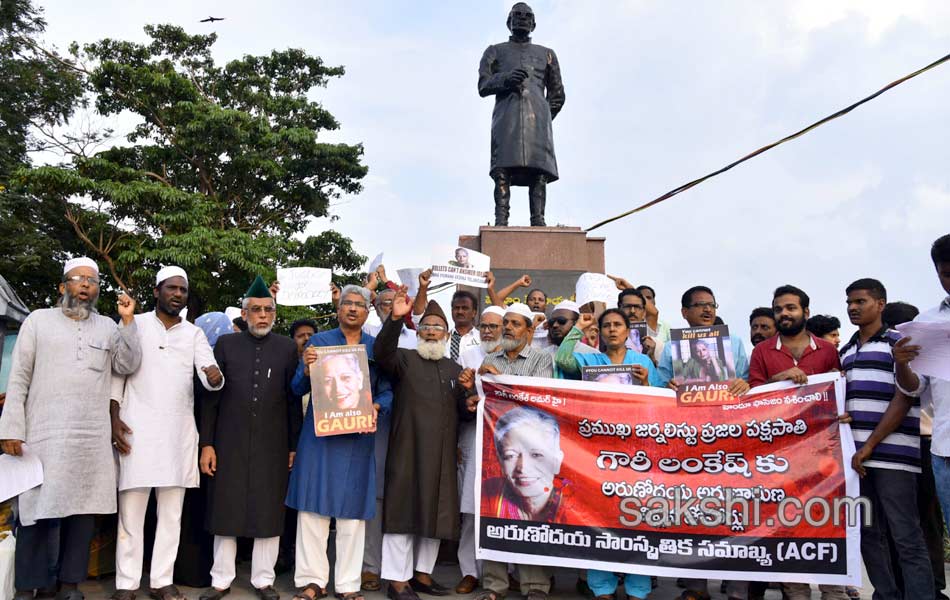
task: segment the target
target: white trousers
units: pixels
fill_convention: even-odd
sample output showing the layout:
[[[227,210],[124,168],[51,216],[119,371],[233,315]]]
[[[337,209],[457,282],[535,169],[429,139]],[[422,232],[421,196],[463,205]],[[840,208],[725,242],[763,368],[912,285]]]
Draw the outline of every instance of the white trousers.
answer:
[[[438,539],[425,538],[409,534],[391,534],[385,533],[383,537],[381,578],[391,581],[406,582],[414,576],[413,568],[420,573],[431,574],[437,560],[440,543]]]
[[[300,588],[313,583],[325,589],[329,580],[330,568],[327,551],[330,521],[330,517],[303,511],[298,511],[296,550],[295,587]],[[334,590],[338,595],[359,591],[361,583],[361,568],[364,549],[365,521],[361,520],[337,518],[335,539],[336,561],[334,572]]]
[[[365,522],[365,538],[362,571],[379,575],[381,571],[382,553],[382,523],[383,501],[377,498],[374,518]]]
[[[136,488],[118,492],[118,525],[115,586],[117,590],[138,590],[141,581],[144,549],[144,521],[151,488]],[[160,487],[155,489],[157,505],[157,522],[150,571],[150,588],[157,589],[171,585],[181,529],[181,518],[185,487]]]
[[[273,585],[275,578],[275,566],[279,551],[279,536],[267,538],[254,538],[251,565],[251,584],[258,589]],[[212,586],[219,590],[228,589],[236,576],[235,567],[237,551],[237,537],[216,536],[213,543],[214,561],[210,574],[212,578]]]
[[[478,579],[480,570],[480,562],[475,559],[475,515],[467,513],[462,513],[461,532],[458,551],[457,555],[462,576],[471,576]]]

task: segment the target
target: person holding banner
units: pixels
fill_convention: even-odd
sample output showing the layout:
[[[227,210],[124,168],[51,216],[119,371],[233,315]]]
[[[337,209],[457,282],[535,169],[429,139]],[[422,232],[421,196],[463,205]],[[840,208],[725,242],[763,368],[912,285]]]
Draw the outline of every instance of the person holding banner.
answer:
[[[754,387],[780,381],[791,381],[800,385],[807,383],[808,376],[841,370],[838,354],[833,344],[810,333],[806,328],[809,315],[810,298],[802,289],[789,285],[784,285],[773,291],[772,312],[777,334],[762,341],[754,347],[750,362],[749,384]],[[790,600],[806,600],[811,598],[811,584],[786,582],[783,586],[786,597]],[[849,597],[844,586],[823,584],[818,586],[823,600],[845,600]],[[731,581],[727,590],[730,598],[743,598],[749,582]]]
[[[457,428],[460,420],[474,418],[466,408],[462,387],[455,385],[462,367],[446,356],[448,337],[448,322],[437,302],[430,301],[419,322],[417,350],[408,350],[397,347],[402,318],[412,310],[412,303],[403,286],[394,298],[390,318],[386,320],[374,345],[375,358],[385,373],[393,377],[394,393],[389,451],[386,465],[383,524],[382,577],[390,582],[386,594],[393,600],[416,600],[418,592],[445,596],[450,590],[432,580],[431,574],[437,558],[440,539],[457,540],[459,536],[459,513],[457,467]]]
[[[916,474],[920,474],[919,397],[923,384],[908,364],[921,348],[913,345],[897,331],[888,328],[881,319],[887,299],[885,286],[875,279],[858,279],[846,288],[849,320],[860,328],[840,351],[841,363],[847,379],[847,409],[854,419],[851,425],[856,449],[851,464],[861,477],[861,495],[869,499],[873,508],[870,525],[861,529],[861,554],[876,596],[882,598],[934,598],[934,582],[932,570],[917,510],[907,510],[916,503],[917,489]],[[898,588],[890,562],[889,532],[892,536],[899,560],[904,583],[903,590]]]
[[[716,324],[716,313],[718,306],[711,288],[703,286],[694,286],[686,291],[681,298],[681,314],[690,327],[710,327]],[[743,344],[738,342],[731,344],[736,377],[730,381],[728,392],[735,396],[742,395],[750,389],[748,382],[749,374],[749,363]],[[659,384],[664,386],[670,385],[673,378],[672,344],[666,344],[657,365]]]
[[[549,425],[550,417],[546,420],[533,413],[522,418],[513,415],[506,430],[512,434],[503,442],[500,437],[495,448],[502,448],[506,442],[511,444],[511,453],[521,455],[526,441],[540,435],[550,448],[545,459],[530,463],[523,459],[506,461],[499,449],[499,457],[506,475],[504,482],[495,482],[496,493],[488,492],[496,509],[504,513],[522,515],[514,518],[533,518],[543,515],[553,523],[558,519],[561,495],[553,491],[555,476],[559,470],[563,454],[560,450],[558,427],[555,420],[553,430],[538,425]],[[503,333],[500,350],[487,354],[477,374],[496,374],[552,378],[554,373],[551,354],[532,346],[533,332],[533,314],[525,304],[515,303],[507,307],[503,320]],[[501,600],[508,593],[509,581],[507,563],[485,560],[482,566],[484,590],[474,600]],[[545,600],[550,590],[551,582],[547,571],[543,566],[521,564],[518,568],[521,591],[529,600]],[[466,368],[458,381],[470,393],[474,392],[475,372]],[[471,395],[468,399],[469,409],[474,411],[479,397]],[[532,471],[526,476],[525,469]],[[518,432],[513,431],[517,424]]]
[[[626,347],[629,331],[629,323],[626,314],[619,309],[611,308],[601,314],[598,324],[602,339],[606,347],[605,352],[576,352],[576,344],[583,336],[582,331],[594,324],[594,315],[589,313],[580,314],[576,325],[568,334],[560,346],[555,357],[556,367],[569,379],[580,379],[582,366],[625,364],[634,365],[634,375],[640,385],[650,385],[662,387],[656,370],[652,362],[646,355]]]
[[[459,464],[460,508],[462,515],[461,535],[459,544],[458,557],[462,578],[455,588],[457,594],[471,593],[478,584],[478,566],[475,556],[475,478],[477,474],[475,448],[476,424],[473,420],[460,424],[458,439]],[[505,311],[499,306],[491,305],[482,312],[479,325],[480,343],[478,347],[470,348],[461,355],[461,366],[466,370],[477,370],[488,354],[496,351],[500,345]]]
[[[360,598],[360,592],[366,521],[373,518],[376,508],[375,434],[352,433],[317,437],[315,426],[315,405],[310,402],[299,441],[296,462],[290,476],[286,504],[298,511],[295,586],[301,589],[295,597],[301,600],[310,600],[324,596],[330,573],[327,549],[331,517],[336,519],[336,538],[335,593],[346,600]],[[369,377],[373,406],[377,412],[388,415],[392,402],[392,390],[388,378],[379,371],[373,359],[374,338],[361,330],[369,313],[369,290],[355,285],[343,287],[337,313],[339,328],[315,334],[309,341],[292,383],[294,393],[302,395],[312,390],[310,372],[318,359],[317,347],[336,346],[364,346],[370,367]],[[353,355],[339,354],[323,358],[346,366]],[[362,382],[364,376],[357,365],[353,379]],[[360,394],[355,389],[345,397]],[[337,389],[353,387],[342,383]]]

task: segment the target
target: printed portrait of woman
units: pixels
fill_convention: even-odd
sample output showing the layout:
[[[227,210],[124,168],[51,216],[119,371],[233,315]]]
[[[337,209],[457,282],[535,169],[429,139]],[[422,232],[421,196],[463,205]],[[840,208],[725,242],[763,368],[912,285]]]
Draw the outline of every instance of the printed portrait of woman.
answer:
[[[509,411],[499,418],[494,428],[494,445],[503,476],[482,482],[483,515],[506,519],[553,523],[564,523],[568,512],[569,484],[559,476],[563,455],[560,445],[560,430],[556,419],[535,407],[520,406]]]
[[[324,402],[318,402],[318,410],[348,410],[360,407],[362,401],[364,407],[372,404],[371,392],[366,382],[366,374],[361,370],[359,358],[356,354],[351,353],[326,354],[318,360],[317,372]]]

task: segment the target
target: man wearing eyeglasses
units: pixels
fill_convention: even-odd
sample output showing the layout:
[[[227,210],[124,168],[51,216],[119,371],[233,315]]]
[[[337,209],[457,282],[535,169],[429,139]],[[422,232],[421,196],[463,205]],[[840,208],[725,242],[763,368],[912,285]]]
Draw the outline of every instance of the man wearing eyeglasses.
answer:
[[[459,421],[475,417],[466,408],[461,386],[455,385],[462,367],[445,355],[448,338],[448,321],[438,303],[430,300],[419,320],[417,350],[408,350],[397,347],[402,320],[412,309],[412,303],[403,286],[396,294],[391,312],[375,341],[374,350],[376,361],[392,379],[394,388],[391,434],[385,474],[383,529],[382,578],[390,582],[386,594],[393,600],[414,600],[419,592],[436,595],[447,595],[451,590],[436,583],[431,576],[438,554],[439,540],[457,540],[459,536],[459,507],[457,473],[457,429]]]
[[[637,322],[647,322],[647,301],[644,293],[637,288],[626,288],[618,294],[618,307],[627,317],[630,324]],[[656,357],[661,356],[664,345],[664,341],[656,336],[649,335],[641,341],[643,353],[656,363]],[[632,340],[628,339],[626,344],[627,348],[639,351],[634,345]]]
[[[134,319],[135,301],[122,293],[117,304],[121,325],[95,312],[100,283],[98,265],[86,256],[69,260],[64,266],[58,307],[33,311],[23,322],[14,347],[6,397],[0,422],[0,446],[5,454],[15,457],[32,454],[43,462],[43,484],[20,494],[15,556],[15,585],[17,598],[33,598],[34,591],[52,596],[60,584],[59,599],[82,600],[77,585],[86,579],[90,545],[94,532],[94,515],[116,513],[115,474],[108,413],[109,393],[113,376],[135,373],[141,361],[141,348]]]
[[[475,556],[475,499],[474,495],[476,471],[475,446],[476,421],[467,421],[460,424],[458,442],[459,462],[460,509],[462,513],[462,521],[458,557],[462,578],[454,590],[459,594],[467,594],[472,592],[478,584],[479,571]],[[476,370],[480,367],[486,355],[500,348],[505,310],[499,306],[491,305],[482,312],[479,325],[480,341],[479,346],[466,350],[461,357],[461,368]]]
[[[212,587],[201,594],[202,600],[217,600],[228,593],[235,574],[237,537],[255,538],[251,566],[251,582],[258,596],[265,600],[276,600],[279,596],[273,587],[280,536],[284,529],[288,470],[293,466],[302,420],[300,397],[293,393],[291,385],[298,363],[297,346],[290,338],[272,333],[276,315],[276,303],[263,279],[259,275],[246,293],[242,305],[242,315],[248,324],[248,332],[219,337],[213,354],[228,383],[223,390],[206,394],[201,412],[200,447],[200,470],[210,478],[206,527],[214,536],[214,565],[211,571]]]

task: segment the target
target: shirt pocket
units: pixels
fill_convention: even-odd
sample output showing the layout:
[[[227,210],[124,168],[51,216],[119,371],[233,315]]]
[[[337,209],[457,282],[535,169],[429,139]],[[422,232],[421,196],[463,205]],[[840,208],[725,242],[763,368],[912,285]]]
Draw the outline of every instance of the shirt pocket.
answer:
[[[107,341],[93,341],[88,344],[88,366],[92,371],[102,372],[107,370],[111,361],[111,344]]]

